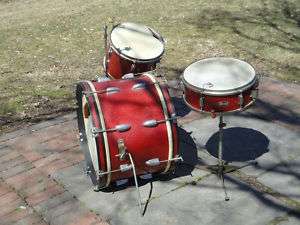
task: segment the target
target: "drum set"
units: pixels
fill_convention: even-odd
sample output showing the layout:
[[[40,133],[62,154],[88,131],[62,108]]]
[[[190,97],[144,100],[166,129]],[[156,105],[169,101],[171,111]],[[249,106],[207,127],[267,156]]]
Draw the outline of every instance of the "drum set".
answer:
[[[165,51],[165,43],[163,37],[153,29],[144,25],[132,23],[122,23],[113,27],[109,35],[105,26],[104,38],[105,42],[105,55],[103,59],[104,79],[89,80],[81,81],[77,84],[76,91],[78,124],[81,148],[85,155],[86,172],[90,177],[96,191],[110,187],[113,183],[133,177],[135,183],[139,205],[142,214],[142,205],[137,177],[149,174],[167,174],[173,172],[177,161],[183,161],[179,153],[179,140],[177,132],[177,116],[166,84],[157,78],[162,74],[157,74],[155,70]],[[219,131],[218,172],[224,183],[224,162],[222,158],[223,146],[223,129],[225,125],[222,114],[237,111],[243,111],[255,102],[258,95],[258,88],[259,80],[252,66],[245,62],[234,58],[216,57],[197,61],[186,68],[181,78],[184,89],[183,100],[193,111],[210,113],[214,117],[219,114]]]

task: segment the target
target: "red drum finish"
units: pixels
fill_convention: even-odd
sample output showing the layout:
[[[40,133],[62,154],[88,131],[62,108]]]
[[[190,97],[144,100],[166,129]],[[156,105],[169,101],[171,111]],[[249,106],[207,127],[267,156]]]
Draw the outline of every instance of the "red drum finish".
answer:
[[[131,154],[136,168],[137,175],[149,173],[164,173],[172,170],[172,160],[178,155],[178,148],[177,127],[176,122],[169,119],[174,118],[175,114],[167,88],[159,85],[155,78],[149,74],[143,74],[137,78],[120,80],[114,80],[99,82],[82,81],[77,85],[78,117],[78,123],[81,139],[81,147],[85,153],[88,172],[94,184],[100,184],[101,187],[107,187],[114,181],[134,176],[131,170],[124,172],[118,171],[122,165],[127,165],[131,162],[128,157],[121,159],[119,155],[120,149],[124,149]],[[145,126],[145,122],[150,120],[162,121],[155,126],[150,127]],[[106,130],[106,132],[99,132],[97,137],[91,135],[93,127],[99,130]],[[150,160],[154,160],[165,161],[154,165],[146,164]],[[114,128],[125,125],[125,130],[121,131],[114,130]],[[99,176],[96,174],[108,172],[104,176]]]
[[[254,103],[258,95],[258,87],[259,81],[252,66],[245,62],[237,59],[220,57],[204,59],[192,64],[185,69],[182,79],[184,86],[184,100],[189,107],[194,110],[204,112],[210,112],[214,117],[215,113],[220,113],[238,111],[242,111]]]
[[[253,104],[257,97],[258,93],[258,83],[252,87],[238,94],[222,96],[217,96],[202,94],[198,91],[194,91],[194,90],[185,86],[184,93],[184,99],[186,104],[191,108],[196,111],[201,111],[214,113],[225,112],[230,112],[244,110],[248,108],[249,106]]]
[[[155,31],[151,28],[140,24],[130,23],[121,23],[113,28],[110,35],[109,44],[106,54],[104,58],[104,68],[106,73],[110,78],[115,79],[119,79],[126,74],[131,73],[138,75],[144,72],[150,71],[155,69],[157,63],[159,63],[162,56],[164,52],[164,41],[160,34]]]
[[[135,62],[137,61],[127,59],[118,54],[113,48],[110,48],[108,55],[108,59],[105,66],[106,73],[110,78],[115,79],[120,79],[126,74],[132,73],[135,74],[139,74],[147,71],[151,71],[155,69],[156,69],[156,65],[159,61],[161,59],[157,59],[153,61],[145,62]],[[106,61],[106,59],[103,60]]]

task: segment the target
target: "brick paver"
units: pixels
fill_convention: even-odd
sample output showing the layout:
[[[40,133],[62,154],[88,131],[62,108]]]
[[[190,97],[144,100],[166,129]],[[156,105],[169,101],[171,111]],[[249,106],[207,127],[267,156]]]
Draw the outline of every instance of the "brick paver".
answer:
[[[58,170],[74,165],[82,161],[84,157],[79,148],[74,117],[74,115],[67,115],[52,121],[48,121],[31,127],[25,128],[26,131],[18,131],[17,134],[9,134],[5,135],[0,138],[0,178],[2,181],[0,183],[0,225],[17,224],[42,224],[52,224],[56,225],[69,224],[107,224],[101,218],[87,209],[62,186],[52,179],[51,175]]]

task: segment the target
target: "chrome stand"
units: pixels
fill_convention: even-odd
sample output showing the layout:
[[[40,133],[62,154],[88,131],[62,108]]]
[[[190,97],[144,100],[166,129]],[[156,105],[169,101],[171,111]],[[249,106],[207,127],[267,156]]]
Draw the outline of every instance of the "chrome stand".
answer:
[[[223,122],[223,115],[224,114],[220,113],[219,120],[219,134],[218,151],[218,163],[217,174],[221,181],[225,196],[225,201],[229,201],[230,198],[228,197],[225,185],[224,178],[225,167],[225,163],[223,160],[223,129],[226,125],[227,124]]]

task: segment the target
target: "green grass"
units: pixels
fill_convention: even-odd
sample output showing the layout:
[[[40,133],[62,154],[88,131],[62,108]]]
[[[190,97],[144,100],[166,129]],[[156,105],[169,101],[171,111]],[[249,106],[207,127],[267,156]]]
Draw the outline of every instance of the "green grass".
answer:
[[[94,78],[96,74],[102,73],[103,39],[102,27],[105,23],[110,26],[125,21],[139,22],[151,26],[160,32],[167,41],[165,55],[162,61],[160,72],[165,74],[171,79],[178,76],[190,63],[200,59],[215,56],[229,56],[239,58],[247,61],[253,65],[259,73],[272,77],[292,82],[300,82],[299,64],[300,40],[300,3],[296,0],[258,0],[254,1],[238,0],[167,1],[155,0],[121,0],[117,1],[95,0],[86,1],[80,0],[65,1],[61,0],[48,1],[44,0],[29,0],[25,1],[15,0],[0,0],[0,118],[17,118],[37,115],[41,113],[50,113],[63,107],[74,107],[73,93],[74,85],[78,80]]]

